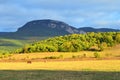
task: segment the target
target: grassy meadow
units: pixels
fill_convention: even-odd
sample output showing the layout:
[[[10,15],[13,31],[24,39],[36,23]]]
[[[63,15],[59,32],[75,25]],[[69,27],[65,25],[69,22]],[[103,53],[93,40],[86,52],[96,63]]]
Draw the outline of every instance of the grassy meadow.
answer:
[[[116,60],[116,59],[119,60],[120,58],[120,45],[117,45],[111,48],[109,48],[101,52],[96,52],[100,55],[99,56],[98,58],[94,58],[95,56],[96,51],[88,51],[72,52],[46,52],[36,53],[32,53],[16,54],[11,54],[10,56],[8,55],[1,55],[0,60],[1,61],[8,61],[8,62],[10,61],[15,62],[13,61],[17,62],[16,61],[20,62],[18,61],[26,62],[27,60],[36,61],[41,61],[41,59],[44,60],[50,59],[54,60],[58,59],[57,60],[61,59],[59,60],[65,60],[69,59],[67,60],[73,59],[78,60],[76,59],[81,60],[94,60],[98,59],[96,60],[101,60],[105,59],[110,60],[108,59],[113,60],[113,59]]]
[[[43,39],[46,39],[48,37],[24,37],[20,38],[22,37],[17,38],[5,37],[6,38],[0,37],[0,53],[13,52],[13,51],[26,45],[26,44],[30,44]]]
[[[92,57],[94,52],[90,52],[82,51],[84,52],[74,53],[40,53],[20,54],[16,54],[12,55],[8,58],[3,58],[1,62],[0,63],[0,79],[3,80],[120,80],[120,60],[100,60],[102,59],[94,60],[82,60],[76,61],[76,60],[68,61],[64,61],[64,58],[68,58],[72,57],[73,56],[82,55],[86,53],[87,55],[87,57]],[[38,59],[50,56],[60,56],[58,55],[63,55],[63,61],[53,61],[57,59],[52,59],[52,61],[39,61]],[[113,55],[112,53],[112,56],[110,54],[110,57],[116,57],[115,56],[119,54],[117,53]],[[28,64],[27,61],[30,60],[33,62],[31,64]],[[11,60],[9,59],[14,59],[10,62],[5,61],[7,60]],[[102,54],[109,51],[106,50],[105,52],[102,52]],[[22,58],[23,62],[22,62],[18,60],[21,60]],[[34,60],[35,58],[36,60],[35,62]],[[32,60],[33,58],[33,61]]]
[[[120,55],[119,53],[120,51],[119,45],[116,46],[112,48],[108,49],[107,49],[99,53],[102,58],[104,57],[108,57],[111,59],[109,60],[105,60],[100,58],[93,60],[94,54],[94,52],[90,51],[72,52],[65,53],[63,52],[60,53],[56,52],[51,53],[47,52],[43,53],[35,53],[17,54],[12,54],[11,56],[4,58],[1,59],[0,66],[0,79],[5,80],[120,80],[120,60],[115,58],[118,58]],[[56,59],[51,59],[51,61],[48,59],[43,60],[45,61],[38,60],[47,57],[53,56],[57,57],[62,55],[63,56],[61,59],[61,61],[57,61]],[[77,58],[81,58],[77,62],[76,57],[72,60],[73,61],[68,60],[74,57],[72,56],[77,56]],[[26,62],[28,61],[31,60],[32,62],[33,63],[29,64]],[[87,58],[90,58],[90,60],[83,60]],[[86,54],[86,57],[83,57],[84,54]],[[65,61],[64,60],[64,59],[69,59]],[[75,58],[75,62],[74,60]],[[11,63],[10,61],[11,59]]]
[[[53,62],[34,62],[30,64],[29,64],[25,62],[12,62],[6,63],[1,62],[0,65],[0,79],[3,80],[120,80],[120,60],[99,60],[97,61],[71,61]]]
[[[7,63],[3,62],[0,63],[0,70],[63,70],[78,71],[120,71],[120,60],[96,60],[94,61],[91,60],[87,61],[63,61],[59,62],[61,61],[57,62],[59,61],[53,62],[33,62],[30,64],[29,64],[26,62],[11,62]]]

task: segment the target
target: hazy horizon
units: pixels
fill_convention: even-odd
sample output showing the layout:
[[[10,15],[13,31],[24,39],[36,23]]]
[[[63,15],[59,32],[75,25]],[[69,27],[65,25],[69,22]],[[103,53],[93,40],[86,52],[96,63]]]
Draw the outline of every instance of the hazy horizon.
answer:
[[[119,16],[120,11],[119,4],[120,4],[120,0],[69,0],[71,1],[67,0],[0,0],[0,15],[1,19],[0,24],[0,32],[12,32],[16,31],[19,27],[21,27],[26,23],[33,20],[49,19],[61,21],[66,23],[77,28],[82,27],[86,27],[101,28],[105,28],[120,29],[119,25],[120,23],[120,14]]]

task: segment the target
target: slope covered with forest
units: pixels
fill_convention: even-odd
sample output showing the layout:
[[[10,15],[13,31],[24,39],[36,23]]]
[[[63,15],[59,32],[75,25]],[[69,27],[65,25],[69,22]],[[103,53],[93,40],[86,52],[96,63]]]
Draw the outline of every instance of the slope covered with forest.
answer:
[[[16,53],[25,53],[40,52],[77,52],[85,50],[92,50],[101,51],[108,47],[111,47],[115,45],[120,43],[120,32],[110,32],[98,33],[90,32],[92,33],[80,34],[74,34],[62,36],[51,38],[44,40],[28,45],[27,45],[20,49],[16,50]]]

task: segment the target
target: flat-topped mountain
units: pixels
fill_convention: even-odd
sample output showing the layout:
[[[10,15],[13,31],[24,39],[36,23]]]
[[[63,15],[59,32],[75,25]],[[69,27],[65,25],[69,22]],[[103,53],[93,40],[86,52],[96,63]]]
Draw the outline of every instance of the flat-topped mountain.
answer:
[[[120,30],[115,29],[103,28],[96,29],[91,27],[87,27],[77,28],[74,27],[69,25],[69,24],[59,21],[55,20],[46,19],[42,20],[37,20],[31,21],[27,23],[21,27],[15,32],[11,32],[7,33],[3,32],[0,32],[0,36],[8,36],[13,37],[11,36],[18,37],[29,36],[27,37],[32,36],[43,36],[41,37],[47,36],[45,37],[49,36],[47,37],[52,36],[56,36],[69,34],[78,33],[94,32],[113,32],[120,31]]]
[[[19,28],[17,32],[15,33],[20,34],[21,32],[21,35],[30,36],[51,36],[62,35],[74,33],[80,33],[79,30],[78,30],[75,28],[63,22],[59,21],[51,20],[47,19],[45,20],[37,20],[26,23],[23,27]]]

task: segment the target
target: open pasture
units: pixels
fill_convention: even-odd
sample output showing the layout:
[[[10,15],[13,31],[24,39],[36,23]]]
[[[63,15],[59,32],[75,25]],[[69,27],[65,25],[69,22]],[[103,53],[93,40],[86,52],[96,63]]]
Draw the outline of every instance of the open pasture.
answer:
[[[78,71],[120,71],[120,60],[96,60],[94,61],[91,60],[87,61],[60,61],[56,62],[58,61],[54,62],[33,62],[30,64],[26,62],[8,62],[10,63],[6,62],[1,62],[0,65],[0,70],[63,70]]]
[[[95,61],[71,61],[65,62],[67,61],[59,62],[33,62],[30,64],[29,64],[25,62],[11,62],[7,63],[3,62],[0,63],[0,79],[3,80],[120,80],[120,60],[97,60]]]

